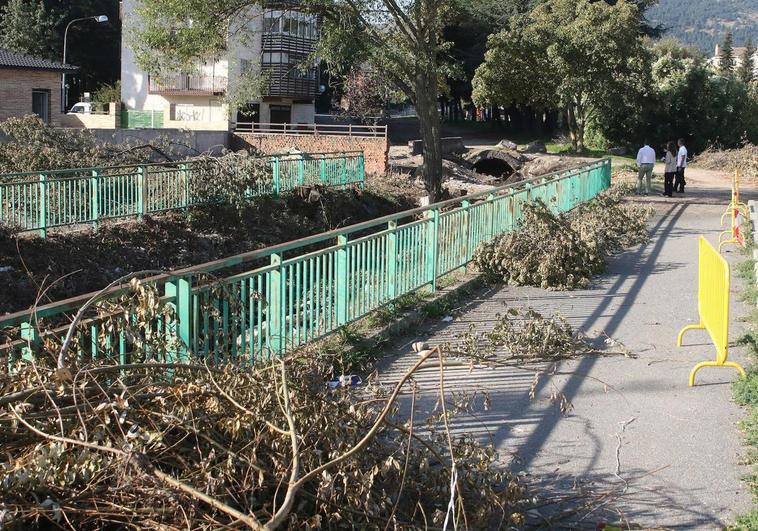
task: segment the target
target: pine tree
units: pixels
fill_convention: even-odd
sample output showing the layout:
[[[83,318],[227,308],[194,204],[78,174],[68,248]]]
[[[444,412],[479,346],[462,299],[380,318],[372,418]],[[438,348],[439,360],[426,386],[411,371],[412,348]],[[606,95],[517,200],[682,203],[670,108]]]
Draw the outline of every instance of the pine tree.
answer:
[[[723,75],[732,75],[734,68],[733,36],[731,32],[727,32],[721,47],[719,58],[719,72]]]
[[[737,77],[745,83],[751,83],[755,78],[755,62],[754,57],[756,52],[756,48],[753,44],[752,39],[748,39],[743,57],[740,65],[737,71]]]
[[[60,21],[60,17],[46,8],[42,0],[10,0],[0,11],[0,47],[20,52],[54,59],[58,57],[60,47],[56,26]]]

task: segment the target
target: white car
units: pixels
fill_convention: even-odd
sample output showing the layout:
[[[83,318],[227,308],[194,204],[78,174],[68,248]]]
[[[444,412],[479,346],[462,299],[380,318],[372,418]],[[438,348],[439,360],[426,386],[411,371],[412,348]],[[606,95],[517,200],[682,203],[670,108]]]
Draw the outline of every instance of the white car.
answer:
[[[92,103],[88,102],[79,102],[74,105],[68,112],[68,114],[90,114],[92,111]]]

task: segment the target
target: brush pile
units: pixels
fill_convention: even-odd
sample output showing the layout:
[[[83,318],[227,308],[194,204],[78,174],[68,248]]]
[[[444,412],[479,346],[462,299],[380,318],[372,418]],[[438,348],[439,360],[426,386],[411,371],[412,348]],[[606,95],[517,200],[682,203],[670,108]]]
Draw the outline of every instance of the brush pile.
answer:
[[[496,323],[491,331],[477,331],[476,325],[472,325],[468,332],[458,336],[459,341],[455,348],[456,352],[463,354],[477,363],[492,364],[496,366],[498,361],[553,361],[572,358],[597,352],[584,335],[578,332],[561,316],[557,314],[546,317],[532,308],[519,308],[511,307],[502,315],[496,315]]]
[[[727,150],[721,150],[716,148],[710,147],[700,154],[694,159],[693,163],[702,168],[720,171],[725,171],[731,173],[738,169],[742,172],[742,176],[745,183],[754,184],[758,184],[758,147],[754,144],[748,143],[740,148]]]
[[[481,245],[475,252],[474,261],[480,271],[495,279],[514,285],[534,286],[554,290],[567,290],[587,288],[593,276],[605,270],[607,257],[622,250],[628,246],[645,242],[648,237],[646,223],[651,214],[649,209],[623,203],[624,189],[615,187],[567,214],[554,214],[550,208],[540,201],[523,205],[523,215],[518,229],[504,234],[487,243]]]
[[[347,388],[329,389],[325,382],[333,377],[334,360],[308,352],[253,367],[232,363],[214,368],[195,358],[179,362],[170,360],[170,346],[146,344],[142,352],[153,353],[121,365],[83,361],[87,356],[75,340],[67,362],[55,361],[58,340],[49,340],[37,362],[17,362],[13,374],[0,375],[0,529],[212,529],[233,528],[272,529],[358,528],[367,529],[442,527],[446,518],[473,529],[500,528],[523,522],[524,492],[513,478],[497,469],[495,451],[469,438],[450,436],[442,414],[419,420],[400,412],[394,400],[423,362],[434,363],[435,351],[430,351],[391,389],[369,383],[361,392]],[[161,311],[134,312],[151,320]]]

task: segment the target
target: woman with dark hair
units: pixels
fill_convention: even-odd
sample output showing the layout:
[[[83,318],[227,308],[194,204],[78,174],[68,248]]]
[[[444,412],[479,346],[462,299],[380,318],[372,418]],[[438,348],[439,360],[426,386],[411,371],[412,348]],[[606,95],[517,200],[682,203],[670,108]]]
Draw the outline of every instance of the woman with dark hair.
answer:
[[[666,144],[664,163],[665,163],[664,178],[664,189],[663,196],[673,197],[673,185],[675,177],[677,174],[677,152],[675,143],[671,141]]]

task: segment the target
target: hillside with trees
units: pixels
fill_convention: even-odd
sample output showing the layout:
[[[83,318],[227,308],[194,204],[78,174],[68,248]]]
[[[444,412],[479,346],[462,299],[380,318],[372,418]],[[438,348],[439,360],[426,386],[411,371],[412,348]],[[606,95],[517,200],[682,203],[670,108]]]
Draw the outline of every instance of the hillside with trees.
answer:
[[[697,47],[709,54],[713,53],[715,45],[721,42],[726,31],[731,31],[734,36],[735,46],[743,46],[749,37],[755,38],[758,31],[758,4],[753,0],[723,0],[716,2],[709,0],[661,0],[658,4],[650,8],[647,15],[650,20],[666,28],[666,36],[675,37],[683,42]]]

